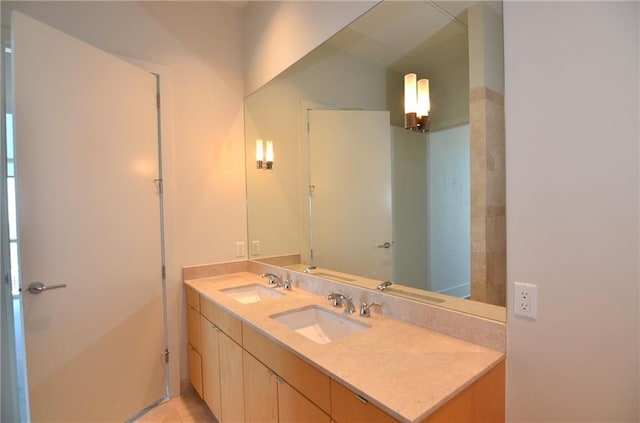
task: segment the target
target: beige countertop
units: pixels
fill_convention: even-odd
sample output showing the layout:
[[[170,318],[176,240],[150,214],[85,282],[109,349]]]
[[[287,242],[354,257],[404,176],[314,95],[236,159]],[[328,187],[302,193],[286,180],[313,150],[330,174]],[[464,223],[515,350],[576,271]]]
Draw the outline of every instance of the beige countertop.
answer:
[[[253,273],[241,272],[219,276],[184,281],[190,286],[231,313],[303,359],[329,376],[368,398],[379,407],[404,422],[419,422],[503,360],[505,354],[453,338],[442,334],[383,316],[372,307],[371,317],[361,317],[355,312],[347,318],[370,325],[368,329],[327,344],[318,344],[297,333],[268,316],[310,305],[317,305],[335,313],[342,313],[342,309],[334,309],[325,298],[295,288],[281,297],[271,298],[250,304],[242,304],[219,290],[251,284],[266,285],[266,280]]]

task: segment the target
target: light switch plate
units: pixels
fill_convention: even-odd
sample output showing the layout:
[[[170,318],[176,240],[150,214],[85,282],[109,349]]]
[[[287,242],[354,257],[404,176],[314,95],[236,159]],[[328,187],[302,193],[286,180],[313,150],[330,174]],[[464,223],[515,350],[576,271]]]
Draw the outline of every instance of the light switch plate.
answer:
[[[245,243],[243,242],[236,242],[236,257],[244,257],[246,253],[245,250]]]
[[[251,251],[253,256],[260,255],[261,253],[261,248],[260,241],[258,240],[253,240],[255,241],[251,241]]]

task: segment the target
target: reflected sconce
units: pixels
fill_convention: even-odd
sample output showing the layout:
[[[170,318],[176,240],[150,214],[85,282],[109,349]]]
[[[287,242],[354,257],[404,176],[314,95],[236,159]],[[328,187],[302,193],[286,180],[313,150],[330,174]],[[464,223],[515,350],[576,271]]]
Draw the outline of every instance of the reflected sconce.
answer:
[[[261,139],[256,139],[256,159],[257,169],[273,169],[274,154],[273,145],[273,141],[267,139],[266,143]]]
[[[405,122],[404,127],[409,130],[419,132],[429,132],[429,127],[430,100],[429,95],[429,79],[423,79],[417,80],[417,76],[414,72],[404,75],[404,82]]]

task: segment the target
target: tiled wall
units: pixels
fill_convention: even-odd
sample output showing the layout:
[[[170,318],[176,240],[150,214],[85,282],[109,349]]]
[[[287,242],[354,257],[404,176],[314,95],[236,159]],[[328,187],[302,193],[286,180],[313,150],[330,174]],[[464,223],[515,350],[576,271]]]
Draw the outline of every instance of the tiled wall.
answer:
[[[506,228],[505,163],[504,102],[504,96],[485,87],[479,87],[470,90],[471,159],[471,285],[472,299],[502,306],[506,305]]]

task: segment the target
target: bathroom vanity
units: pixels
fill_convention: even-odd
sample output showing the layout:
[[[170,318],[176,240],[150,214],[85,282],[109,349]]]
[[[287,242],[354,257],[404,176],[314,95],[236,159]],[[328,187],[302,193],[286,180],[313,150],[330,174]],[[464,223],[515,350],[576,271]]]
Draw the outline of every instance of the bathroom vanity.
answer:
[[[258,274],[265,270],[250,269],[245,265],[225,273],[219,270],[209,274],[185,273],[189,336],[189,374],[192,385],[221,422],[430,422],[504,422],[504,352],[462,340],[380,314],[387,304],[371,308],[370,316],[360,316],[360,303],[367,298],[367,292],[329,282],[306,275],[292,275],[292,290],[270,287]],[[325,297],[330,291],[354,298],[355,312],[348,315]],[[313,282],[319,291],[328,290],[323,296],[303,289],[302,279]]]

